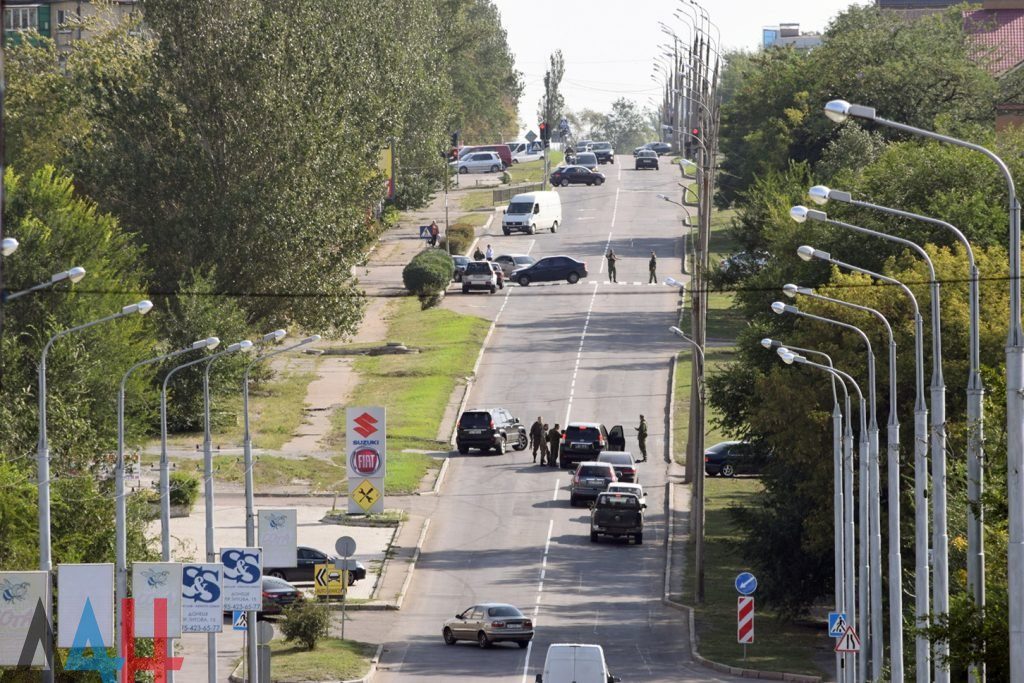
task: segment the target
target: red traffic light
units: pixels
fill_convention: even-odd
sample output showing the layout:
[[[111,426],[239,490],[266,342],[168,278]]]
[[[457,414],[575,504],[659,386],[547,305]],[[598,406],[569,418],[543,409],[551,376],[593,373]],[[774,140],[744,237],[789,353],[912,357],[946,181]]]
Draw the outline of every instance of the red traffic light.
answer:
[[[694,128],[691,130],[691,134],[695,137],[699,137],[700,133],[700,129],[698,128]]]

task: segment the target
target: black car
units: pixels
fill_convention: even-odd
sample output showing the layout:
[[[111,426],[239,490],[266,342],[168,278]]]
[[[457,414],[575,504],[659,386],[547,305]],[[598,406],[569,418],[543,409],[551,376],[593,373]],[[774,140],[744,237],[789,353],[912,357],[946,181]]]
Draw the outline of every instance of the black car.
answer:
[[[304,596],[301,590],[285,580],[265,575],[262,579],[262,605],[256,616],[261,620],[265,617],[280,615],[286,607],[304,600]],[[231,616],[232,612],[225,609],[224,616]]]
[[[314,582],[315,565],[329,564],[333,567],[337,558],[316,549],[304,546],[297,546],[297,566],[280,568],[272,567],[264,567],[264,575],[274,577],[287,581],[302,582]],[[349,586],[366,577],[366,568],[362,563],[357,561],[355,570],[350,571],[348,580]]]
[[[635,157],[642,149],[649,149],[660,155],[669,154],[672,149],[670,144],[663,142],[650,142],[634,149],[633,153]]]
[[[614,164],[614,150],[610,142],[597,142],[592,144],[592,151],[596,156],[598,163],[609,163]]]
[[[638,151],[635,157],[635,170],[638,170],[642,168],[652,168],[658,171],[659,167],[659,159],[657,153],[653,150],[647,149],[643,149]]]
[[[461,282],[463,273],[465,272],[466,267],[470,261],[469,257],[462,255],[453,255],[452,258],[454,268],[453,279],[456,282]]]
[[[606,178],[603,173],[592,171],[584,166],[572,165],[558,168],[551,174],[550,179],[551,184],[565,186],[572,184],[599,185],[603,184]]]
[[[726,441],[712,446],[705,451],[705,473],[710,476],[720,475],[724,477],[731,477],[737,474],[759,474],[771,456],[764,450],[756,447],[748,442],[736,441]]]
[[[603,450],[624,451],[625,443],[623,428],[619,425],[614,426],[610,432],[603,424],[594,422],[570,422],[562,432],[558,455],[560,468],[573,468],[581,462],[596,460]]]
[[[565,280],[571,284],[575,284],[582,278],[586,277],[588,273],[585,263],[566,256],[551,256],[540,259],[530,266],[516,270],[510,275],[510,280],[517,282],[520,286],[527,286],[534,282],[560,281]]]
[[[493,449],[500,454],[504,454],[510,445],[517,451],[524,450],[528,444],[528,435],[527,428],[505,408],[470,409],[463,413],[459,419],[456,436],[456,445],[460,454],[467,454],[472,447],[484,452]]]

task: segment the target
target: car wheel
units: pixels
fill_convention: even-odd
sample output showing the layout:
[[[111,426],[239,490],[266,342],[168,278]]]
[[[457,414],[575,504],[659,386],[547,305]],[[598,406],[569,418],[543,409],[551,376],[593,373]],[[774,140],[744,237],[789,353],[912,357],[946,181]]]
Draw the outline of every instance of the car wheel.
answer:
[[[535,224],[531,224],[528,229],[528,234],[533,235],[537,234],[536,233],[536,226]]]
[[[567,280],[569,284],[576,284],[579,280],[579,275],[574,272],[568,275]]]
[[[588,187],[589,186],[593,186],[593,182],[587,182]]]
[[[520,451],[525,450],[528,445],[528,440],[526,435],[520,434],[517,442],[514,447],[515,450]]]
[[[654,168],[654,170],[659,170],[659,166],[657,164]]]
[[[495,173],[499,171],[500,170],[498,166],[491,166],[490,168],[490,172]]]
[[[520,649],[525,649],[529,646],[529,641],[518,641],[517,643]]]
[[[528,277],[524,275],[519,277],[518,281],[519,285],[525,287],[529,285],[530,281]]]
[[[505,454],[507,450],[507,445],[506,438],[502,437],[499,442],[499,443],[495,448],[496,452],[500,455]]]
[[[557,232],[558,225],[558,221],[554,221],[550,230],[551,230],[552,234]]]
[[[561,459],[559,459],[559,465],[560,469],[568,469],[569,465],[568,461]]]
[[[598,542],[598,535],[596,532],[592,531],[590,533],[590,540],[593,544]]]
[[[466,174],[469,172],[467,167],[464,166],[459,168],[459,173],[462,174]]]
[[[577,506],[578,500],[576,496],[571,495],[570,498],[570,505],[571,507],[575,507]]]
[[[733,465],[728,463],[722,465],[720,472],[721,476],[729,478],[733,477],[735,474],[735,469]]]
[[[443,634],[444,642],[448,645],[454,645],[457,641],[452,632],[450,628],[446,627],[443,630]]]
[[[640,167],[639,166],[635,166],[634,170],[640,170]]]
[[[481,649],[486,649],[491,647],[491,642],[487,636],[483,631],[479,631],[477,640],[478,644]]]
[[[643,543],[643,534],[641,533],[637,533],[634,538],[637,545],[639,545]]]
[[[462,293],[467,294],[470,292],[469,287],[465,285],[463,285],[462,288]]]
[[[272,570],[266,573],[272,577],[278,578],[284,580],[285,576],[283,572],[278,570]]]
[[[491,285],[489,289],[490,293],[493,294],[495,293],[497,289],[495,285]]]
[[[460,446],[462,445],[458,446],[458,451],[461,455],[465,455],[469,453],[469,448],[466,446]]]
[[[563,178],[560,183],[561,186],[566,187],[569,185],[569,180],[565,178]]]
[[[518,159],[514,158],[512,160],[512,164],[517,164],[519,163]]]
[[[614,162],[614,157],[611,157],[608,162],[614,165],[615,161]]]
[[[503,233],[505,236],[509,236],[511,233],[512,232],[508,229],[504,229],[503,227]]]
[[[598,186],[602,185],[604,181],[601,179],[597,179],[594,183]]]

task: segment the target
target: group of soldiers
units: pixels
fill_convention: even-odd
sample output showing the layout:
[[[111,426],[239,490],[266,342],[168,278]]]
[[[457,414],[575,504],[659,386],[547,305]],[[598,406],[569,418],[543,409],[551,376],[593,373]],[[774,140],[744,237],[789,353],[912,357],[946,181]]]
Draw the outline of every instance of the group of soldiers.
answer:
[[[607,261],[609,280],[617,283],[617,273],[616,262],[622,258],[617,256],[613,250],[609,249],[605,256]],[[656,273],[657,267],[657,258],[655,253],[652,249],[649,261],[649,284],[657,283],[657,277]]]
[[[538,416],[535,422],[531,427],[529,435],[532,449],[533,462],[537,462],[538,450],[540,454],[540,466],[558,467],[558,456],[561,437],[560,425],[556,423],[552,428]],[[637,433],[638,444],[642,455],[641,461],[647,461],[646,441],[648,431],[645,417],[641,413],[639,425],[634,428]]]

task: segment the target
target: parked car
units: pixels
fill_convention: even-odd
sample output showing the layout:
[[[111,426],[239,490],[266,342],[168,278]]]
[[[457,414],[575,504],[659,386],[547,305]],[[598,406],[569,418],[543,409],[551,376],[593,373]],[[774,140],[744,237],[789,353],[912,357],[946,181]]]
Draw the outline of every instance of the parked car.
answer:
[[[462,293],[468,293],[474,289],[481,289],[486,290],[493,294],[498,290],[498,277],[491,266],[491,262],[483,261],[472,261],[467,264],[462,276]]]
[[[575,162],[575,164],[596,172],[598,167],[598,159],[596,153],[587,151],[588,152],[577,152]]]
[[[456,435],[456,445],[460,454],[466,455],[472,447],[478,449],[483,453],[493,448],[499,454],[505,453],[509,445],[519,452],[528,446],[528,429],[504,407],[466,410],[459,418]]]
[[[646,497],[642,486],[638,483],[631,483],[619,481],[609,485],[606,492],[613,493],[627,493],[636,495],[642,504],[646,507]]]
[[[590,542],[598,542],[600,536],[623,537],[632,538],[636,544],[643,544],[644,510],[646,505],[641,503],[638,497],[629,493],[610,493],[606,491],[597,496],[591,509],[590,532]]]
[[[635,170],[638,170],[642,168],[652,168],[655,170],[659,170],[659,161],[657,153],[649,149],[641,149],[635,156]]]
[[[514,271],[509,278],[522,286],[527,286],[534,282],[542,282],[566,280],[569,284],[574,284],[588,275],[588,271],[585,263],[566,256],[550,256],[538,260],[529,266]]]
[[[614,426],[610,432],[602,423],[592,422],[569,422],[562,432],[559,450],[559,464],[561,468],[568,468],[576,466],[580,461],[593,460],[604,450],[622,451],[625,446],[624,432],[621,425]]]
[[[539,230],[549,228],[552,233],[556,232],[562,220],[562,211],[559,193],[554,191],[537,191],[515,195],[511,200],[508,207],[503,211],[502,222],[502,231],[506,236],[518,231],[534,234]]]
[[[280,615],[286,607],[304,600],[304,595],[301,589],[286,581],[275,577],[264,575],[261,582],[262,596],[262,605],[256,616],[259,621],[267,617]],[[232,612],[225,609],[224,616],[230,616]]]
[[[507,254],[496,257],[494,261],[500,268],[506,277],[510,276],[516,270],[527,267],[537,261],[531,256],[523,254]]]
[[[535,683],[618,683],[620,678],[611,674],[608,669],[601,646],[593,644],[554,643],[549,646],[543,667],[543,673],[536,674]]]
[[[513,161],[513,157],[510,147],[506,144],[497,144],[493,145],[477,145],[464,147],[460,152],[460,158],[467,154],[479,152],[493,152],[497,154],[503,165],[506,168],[512,165]]]
[[[610,142],[597,142],[592,145],[592,150],[596,157],[599,163],[609,163],[614,164],[614,150]]]
[[[550,177],[550,181],[552,185],[568,186],[572,184],[599,185],[603,184],[606,178],[604,174],[599,172],[593,171],[583,166],[577,165],[556,168],[552,173]]]
[[[704,451],[705,473],[710,476],[720,475],[724,477],[731,477],[737,474],[759,474],[770,458],[770,453],[747,442],[739,441],[727,441],[716,444]]]
[[[639,481],[638,471],[635,459],[631,453],[623,451],[607,450],[601,452],[597,459],[598,462],[607,462],[613,466],[619,481],[634,483]]]
[[[607,489],[608,485],[617,481],[615,470],[611,464],[594,461],[584,461],[578,465],[572,479],[570,493],[570,505],[574,507],[582,500],[595,498]]]
[[[275,577],[290,582],[313,582],[316,565],[327,564],[333,565],[338,558],[313,548],[305,546],[297,546],[297,567],[264,567],[265,576]],[[360,562],[356,562],[356,569],[349,572],[349,586],[366,577],[366,567]]]
[[[513,142],[505,143],[511,151],[513,164],[534,161],[542,159],[544,155],[544,149],[541,141],[537,140],[533,142]]]
[[[464,174],[476,172],[490,172],[495,173],[504,170],[505,166],[496,152],[472,152],[460,157],[459,160],[451,164],[460,174]]]
[[[493,644],[501,642],[516,642],[521,649],[525,649],[534,635],[533,622],[514,605],[500,603],[484,603],[469,607],[445,622],[442,631],[444,642],[449,645],[453,645],[459,640],[475,641],[480,648],[490,648]]]
[[[472,261],[469,257],[462,255],[453,255],[452,258],[454,268],[453,279],[456,282],[461,282],[464,271],[465,273],[466,266]]]

